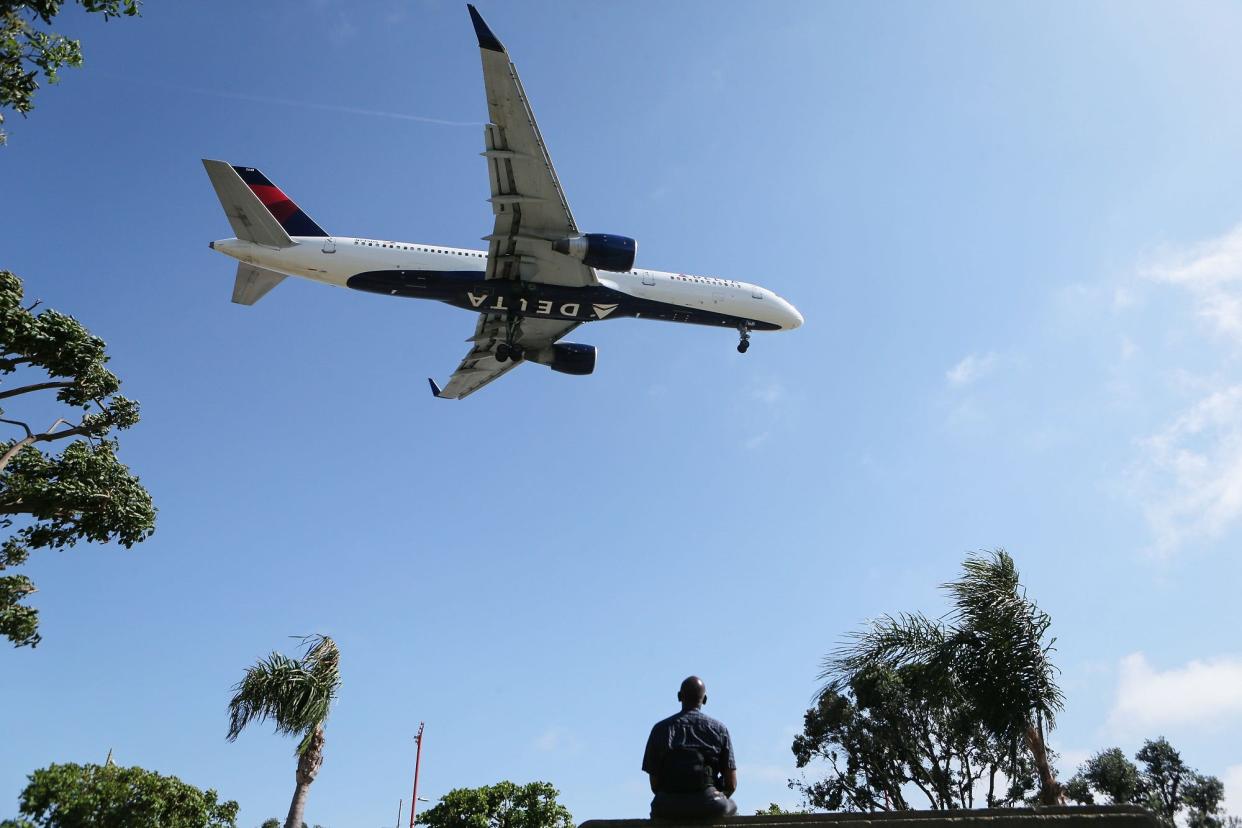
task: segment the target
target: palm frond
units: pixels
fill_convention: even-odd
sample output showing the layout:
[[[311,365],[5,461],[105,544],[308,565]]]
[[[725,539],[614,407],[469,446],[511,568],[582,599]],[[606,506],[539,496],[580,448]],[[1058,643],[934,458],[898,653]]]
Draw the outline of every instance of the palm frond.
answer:
[[[903,613],[896,616],[886,615],[871,621],[864,629],[848,634],[846,643],[835,649],[824,658],[818,679],[824,683],[816,697],[828,692],[840,692],[861,672],[878,667],[894,669],[914,664],[932,666],[941,663],[946,641],[946,629],[941,622],[918,613]]]
[[[1042,718],[1051,729],[1055,724],[1055,714],[1063,707],[1064,697],[1056,681],[1057,670],[1049,658],[1056,641],[1043,642],[1052,618],[1025,595],[1013,559],[1002,549],[990,553],[970,555],[963,565],[963,577],[943,585],[953,598],[954,608],[949,617],[955,633],[953,664],[967,692],[976,699],[983,717],[993,730],[1014,738],[1034,714]]]
[[[325,722],[340,686],[339,651],[331,637],[316,635],[301,638],[307,649],[302,659],[292,659],[275,651],[249,668],[240,682],[233,687],[234,694],[229,704],[230,724],[227,738],[233,742],[251,722],[273,721],[277,733],[301,737],[297,753],[304,751],[312,733]]]

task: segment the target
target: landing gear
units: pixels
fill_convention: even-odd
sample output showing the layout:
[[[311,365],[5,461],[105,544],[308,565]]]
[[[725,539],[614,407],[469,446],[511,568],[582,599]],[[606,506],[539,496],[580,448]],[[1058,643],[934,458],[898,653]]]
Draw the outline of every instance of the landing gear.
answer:
[[[524,358],[524,349],[515,342],[521,337],[521,317],[510,315],[506,321],[506,340],[501,342],[496,346],[495,355],[497,362],[503,363],[510,360],[517,362]]]
[[[737,346],[737,351],[740,353],[746,353],[749,347],[750,328],[749,325],[743,324],[738,326],[740,336],[740,340]]]

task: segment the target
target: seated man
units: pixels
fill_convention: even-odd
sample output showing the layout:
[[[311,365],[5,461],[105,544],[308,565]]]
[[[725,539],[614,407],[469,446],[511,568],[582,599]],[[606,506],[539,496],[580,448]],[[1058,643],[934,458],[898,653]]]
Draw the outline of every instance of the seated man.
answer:
[[[677,696],[682,706],[681,712],[658,723],[653,727],[646,746],[642,769],[649,774],[651,789],[655,795],[651,807],[651,817],[670,819],[730,816],[736,813],[736,805],[730,798],[736,787],[736,765],[729,733],[722,723],[702,713],[700,709],[707,701],[705,686],[700,678],[692,676],[683,681]]]

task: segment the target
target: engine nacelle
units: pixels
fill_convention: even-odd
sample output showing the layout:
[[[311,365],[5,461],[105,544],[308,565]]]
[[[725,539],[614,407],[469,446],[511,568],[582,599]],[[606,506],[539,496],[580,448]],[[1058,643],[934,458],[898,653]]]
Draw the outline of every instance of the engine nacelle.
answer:
[[[553,370],[563,373],[575,375],[590,375],[595,370],[597,350],[595,346],[571,343],[560,343],[552,346],[549,360],[546,364]]]
[[[631,238],[607,234],[580,234],[555,241],[552,246],[555,251],[579,260],[590,267],[613,272],[625,272],[632,268],[636,256],[637,242]]]

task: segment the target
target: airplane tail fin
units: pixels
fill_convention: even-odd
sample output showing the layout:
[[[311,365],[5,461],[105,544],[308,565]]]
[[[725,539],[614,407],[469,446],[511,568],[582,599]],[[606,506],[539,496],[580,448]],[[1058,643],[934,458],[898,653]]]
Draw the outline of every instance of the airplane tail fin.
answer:
[[[222,161],[203,159],[204,166],[237,238],[266,246],[280,248],[293,246],[292,236],[327,237],[327,233],[278,188],[257,169],[230,165]]]
[[[289,236],[314,237],[328,237],[329,235],[259,170],[250,167],[234,166],[233,170],[258,198],[264,206],[276,219]]]

